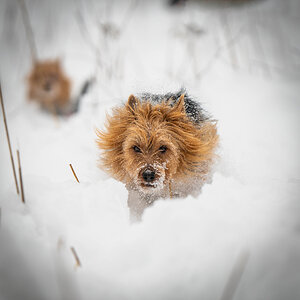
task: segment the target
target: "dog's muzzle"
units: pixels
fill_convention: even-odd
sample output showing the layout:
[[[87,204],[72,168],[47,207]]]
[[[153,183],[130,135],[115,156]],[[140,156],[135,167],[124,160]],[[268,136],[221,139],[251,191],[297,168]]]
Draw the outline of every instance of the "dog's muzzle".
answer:
[[[163,172],[161,172],[161,170],[150,165],[146,165],[144,168],[140,169],[138,176],[138,185],[141,190],[146,193],[153,193],[154,191],[158,191],[162,189],[164,185],[164,181],[165,177]]]
[[[159,178],[159,176],[155,169],[151,166],[148,165],[139,172],[140,183],[143,188],[155,188],[157,185],[157,181]]]
[[[142,176],[145,182],[149,183],[153,182],[155,178],[155,174],[154,170],[148,169],[147,169],[143,171]]]

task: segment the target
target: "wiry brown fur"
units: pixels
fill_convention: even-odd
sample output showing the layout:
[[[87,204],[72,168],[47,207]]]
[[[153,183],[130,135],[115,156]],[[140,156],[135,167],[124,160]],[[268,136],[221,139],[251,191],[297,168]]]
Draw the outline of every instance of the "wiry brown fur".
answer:
[[[218,140],[215,124],[211,121],[206,121],[196,125],[187,117],[184,107],[184,98],[183,94],[173,108],[167,100],[155,105],[147,101],[141,102],[131,94],[126,105],[114,109],[112,115],[107,117],[106,131],[97,131],[99,148],[103,150],[101,161],[101,167],[118,180],[124,182],[129,190],[137,189],[137,186],[143,186],[142,172],[146,167],[155,169],[157,182],[165,186],[171,182],[174,186],[181,181],[198,178],[199,181],[204,182],[209,171],[214,157],[214,153]],[[138,146],[142,152],[137,153],[133,150],[133,146]],[[160,146],[165,146],[168,151],[160,152]]]
[[[33,100],[39,103],[43,107],[51,111],[54,111],[59,108],[63,108],[70,101],[71,85],[70,81],[64,73],[61,66],[59,60],[48,60],[44,61],[39,61],[35,62],[31,71],[27,78],[28,86],[28,99]]]

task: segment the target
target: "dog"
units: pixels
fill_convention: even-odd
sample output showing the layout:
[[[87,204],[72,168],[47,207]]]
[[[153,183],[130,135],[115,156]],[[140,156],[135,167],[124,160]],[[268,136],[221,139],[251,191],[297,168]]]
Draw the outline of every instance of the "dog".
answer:
[[[29,100],[32,100],[38,102],[42,108],[54,114],[59,114],[59,112],[64,110],[69,104],[71,96],[71,83],[70,81],[63,71],[61,64],[59,60],[47,60],[43,61],[35,61],[31,71],[27,78],[28,87],[28,91],[27,95]]]
[[[161,95],[145,93],[138,96],[130,95],[126,104],[113,109],[112,115],[107,117],[106,130],[102,131],[96,130],[98,146],[101,150],[100,167],[116,179],[124,183],[128,191],[128,204],[131,220],[136,221],[140,220],[145,209],[158,199],[165,198],[185,197],[189,195],[197,196],[200,192],[202,186],[210,177],[212,166],[216,156],[215,152],[219,138],[217,133],[216,122],[210,118],[197,102],[187,95],[186,91],[182,89],[177,93],[172,93]]]

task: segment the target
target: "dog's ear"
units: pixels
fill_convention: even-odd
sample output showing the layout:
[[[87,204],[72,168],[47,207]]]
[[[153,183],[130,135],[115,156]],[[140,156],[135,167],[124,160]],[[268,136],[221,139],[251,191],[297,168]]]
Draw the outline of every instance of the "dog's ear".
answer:
[[[58,66],[62,65],[61,64],[61,59],[60,58],[56,58],[53,60],[53,64],[57,65]]]
[[[53,66],[55,67],[56,71],[60,71],[61,69],[61,62],[60,58],[55,58],[57,59],[53,60]]]
[[[139,104],[139,100],[133,95],[131,94],[128,99],[127,104],[128,105],[126,105],[129,110],[133,113],[134,113]]]
[[[173,107],[173,109],[171,110],[176,111],[185,112],[185,107],[184,96],[185,96],[183,93]]]

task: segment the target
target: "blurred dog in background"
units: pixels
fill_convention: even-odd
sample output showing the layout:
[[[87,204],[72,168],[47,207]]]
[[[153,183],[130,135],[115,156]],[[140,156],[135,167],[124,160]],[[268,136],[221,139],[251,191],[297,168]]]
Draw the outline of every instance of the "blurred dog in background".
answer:
[[[47,60],[43,61],[35,61],[33,67],[27,79],[28,83],[28,98],[39,103],[44,109],[55,114],[59,111],[63,110],[69,104],[71,95],[71,85],[70,81],[63,71],[61,64],[59,60]]]

